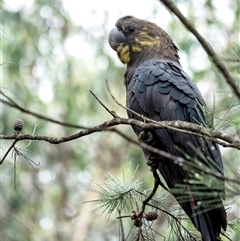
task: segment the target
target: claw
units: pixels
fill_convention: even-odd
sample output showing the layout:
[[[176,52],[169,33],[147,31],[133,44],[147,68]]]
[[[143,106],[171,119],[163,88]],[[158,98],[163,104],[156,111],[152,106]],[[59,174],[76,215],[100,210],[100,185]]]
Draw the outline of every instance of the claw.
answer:
[[[141,131],[138,136],[139,143],[140,142],[144,142],[148,144],[150,144],[151,141],[153,140],[153,136],[151,132],[149,131]],[[152,144],[154,143],[151,143],[151,145]]]

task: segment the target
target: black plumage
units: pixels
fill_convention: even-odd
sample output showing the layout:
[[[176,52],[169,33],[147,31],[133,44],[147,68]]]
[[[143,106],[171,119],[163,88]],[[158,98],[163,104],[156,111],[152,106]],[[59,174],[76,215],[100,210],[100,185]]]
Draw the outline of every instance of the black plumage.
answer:
[[[191,79],[184,71],[179,62],[179,58],[177,53],[178,49],[167,34],[155,24],[129,16],[127,16],[118,20],[116,24],[117,29],[113,30],[109,36],[109,42],[112,48],[117,51],[120,59],[123,63],[127,63],[127,69],[124,76],[127,96],[127,107],[137,113],[155,121],[166,121],[179,120],[193,123],[204,126],[208,126],[209,118],[203,110],[206,106],[205,102],[195,83]],[[190,184],[193,177],[186,167],[181,166],[165,158],[157,156],[143,149],[148,164],[152,167],[158,169],[173,195],[190,218],[194,225],[200,232],[204,241],[213,241],[220,240],[219,236],[222,228],[226,231],[226,213],[222,201],[224,197],[224,182],[219,180],[219,186],[217,190],[213,187],[202,184]],[[176,156],[185,158],[190,156],[189,160],[197,160],[206,166],[223,174],[223,168],[220,151],[217,144],[201,137],[169,129],[159,129],[157,130],[151,130],[152,141],[150,143],[152,146]],[[128,116],[135,119],[142,120],[142,118],[128,110]],[[143,131],[140,127],[133,126],[134,131],[138,136]],[[130,27],[135,31],[129,31]]]

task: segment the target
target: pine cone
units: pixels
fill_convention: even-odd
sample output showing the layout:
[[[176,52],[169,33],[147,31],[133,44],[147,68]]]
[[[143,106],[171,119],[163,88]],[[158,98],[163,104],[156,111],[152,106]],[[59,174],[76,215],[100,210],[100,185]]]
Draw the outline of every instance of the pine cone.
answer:
[[[19,119],[17,119],[14,124],[14,130],[18,132],[21,131],[24,125],[24,124],[23,120]]]
[[[151,211],[145,214],[145,216],[146,220],[151,221],[156,220],[158,218],[158,214],[154,211]]]
[[[134,210],[133,210],[131,215],[130,216],[131,220],[135,220],[137,218],[137,214],[139,214]]]
[[[135,221],[134,222],[134,225],[137,227],[141,227],[143,223],[142,224],[142,219],[138,217],[139,213],[137,211],[133,210],[131,216],[130,215],[131,220]]]
[[[137,227],[141,227],[142,225],[143,224],[141,219],[140,218],[136,218],[134,221],[134,225]]]

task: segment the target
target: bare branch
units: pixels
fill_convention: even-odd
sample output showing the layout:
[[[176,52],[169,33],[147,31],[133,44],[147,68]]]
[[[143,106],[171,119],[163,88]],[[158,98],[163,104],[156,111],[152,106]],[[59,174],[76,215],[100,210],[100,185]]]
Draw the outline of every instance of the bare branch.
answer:
[[[136,145],[140,145],[142,148],[152,153],[168,159],[179,165],[186,165],[191,167],[194,168],[194,169],[204,173],[218,178],[222,180],[226,180],[235,183],[240,184],[240,181],[232,178],[225,177],[222,173],[214,171],[213,172],[210,168],[201,166],[196,164],[191,161],[184,159],[184,158],[172,155],[166,152],[153,147],[143,142],[138,142],[129,138],[127,138],[130,142]]]
[[[83,130],[73,135],[61,137],[37,136],[28,134],[22,135],[24,134],[19,134],[18,136],[14,135],[6,136],[8,135],[0,135],[0,139],[11,140],[17,139],[20,140],[35,140],[46,141],[52,144],[58,144],[69,141],[100,131],[109,130],[108,128],[111,127],[122,124],[123,125],[134,125],[140,127],[144,130],[156,129],[167,128],[182,132],[186,129],[193,131],[187,133],[203,137],[208,139],[221,145],[225,147],[232,147],[240,150],[240,140],[237,140],[226,134],[219,132],[208,134],[213,131],[206,128],[192,123],[181,121],[160,121],[162,122],[151,121],[154,123],[147,123],[133,119],[122,118],[120,117],[116,117],[111,120],[106,121],[101,124],[100,125]]]
[[[185,17],[174,4],[172,1],[168,0],[160,0],[170,11],[174,13],[185,26],[197,39],[218,70],[221,72],[227,82],[231,87],[234,92],[238,98],[239,100],[240,98],[240,89],[239,87],[230,73],[222,61],[221,61],[216,53],[210,45],[210,44],[206,42],[206,41],[194,27]]]
[[[166,128],[199,136],[206,138],[223,146],[228,147],[233,147],[240,150],[240,141],[235,139],[228,135],[224,134],[220,132],[215,133],[210,129],[205,128],[199,125],[187,122],[179,121],[165,121],[157,122],[142,116],[143,121],[139,121],[134,119],[128,119],[119,117],[115,113],[111,111],[92,93],[93,95],[98,101],[114,118],[101,124],[97,126],[88,128],[84,127],[84,129],[73,135],[60,137],[38,136],[27,134],[21,134],[8,136],[4,135],[0,135],[0,139],[11,140],[15,140],[4,156],[0,163],[1,165],[4,160],[17,141],[24,140],[35,140],[44,141],[48,142],[52,144],[59,144],[65,142],[71,141],[96,132],[103,131],[109,131],[117,133],[132,143],[141,147],[155,154],[169,159],[179,164],[184,164],[192,167],[207,174],[217,177],[217,178],[234,182],[240,184],[240,181],[223,176],[220,172],[214,172],[208,168],[201,167],[194,163],[183,158],[175,156],[148,145],[143,142],[139,143],[124,134],[116,129],[111,127],[122,124],[123,125],[134,125],[146,130]],[[9,100],[0,99],[3,103],[13,107],[26,113],[45,120],[70,127],[74,127],[83,128],[83,127],[57,121],[53,119],[40,115],[39,114],[25,109],[18,105],[12,100],[0,91],[3,96]],[[110,94],[115,101],[117,103],[123,107],[126,108],[117,102],[114,96],[109,92]],[[108,91],[110,91],[109,87],[107,82]]]
[[[146,123],[139,121],[131,119],[126,119],[118,117],[112,119],[92,128],[83,130],[75,134],[69,136],[59,137],[37,136],[28,134],[24,134],[14,135],[10,136],[0,135],[0,139],[9,139],[9,140],[13,139],[17,141],[24,140],[35,140],[44,141],[48,142],[52,144],[59,144],[65,142],[71,141],[90,134],[101,131],[110,131],[120,133],[119,131],[109,127],[112,127],[120,124],[135,125],[140,127],[145,130],[154,129],[165,128],[169,125],[171,125],[179,127],[184,126],[188,128],[192,127],[196,125],[194,124],[185,122],[177,121],[169,122],[167,121],[159,122],[159,125],[152,123]],[[235,183],[240,184],[240,181],[231,178],[225,177],[219,172],[215,172],[208,168],[200,166],[192,162],[180,157],[175,156],[163,151],[153,147],[143,142],[139,143],[132,139],[122,133],[120,134],[134,144],[140,146],[145,149],[154,154],[167,158],[172,161],[174,161],[176,164],[187,165],[192,167],[207,174],[214,176],[220,179],[227,180]],[[236,140],[236,148],[240,150],[240,142]],[[3,160],[0,163],[2,165]]]
[[[26,109],[22,107],[15,102],[9,97],[6,95],[0,90],[0,94],[2,95],[10,101],[5,100],[1,98],[0,97],[0,102],[2,102],[4,104],[14,108],[22,112],[40,119],[47,121],[64,126],[72,128],[82,129],[86,129],[89,127],[86,127],[69,123],[63,122],[53,119],[49,117],[44,116],[36,112],[29,110]]]
[[[232,147],[240,150],[240,141],[235,139],[228,135],[224,134],[220,132],[215,132],[211,129],[208,129],[199,125],[194,124],[192,123],[180,121],[164,121],[158,122],[148,118],[126,107],[119,102],[117,100],[111,91],[107,79],[106,82],[107,89],[110,95],[117,105],[131,112],[135,115],[143,119],[145,126],[148,125],[145,123],[146,121],[154,125],[150,128],[161,128],[165,127],[165,128],[177,131],[181,131],[181,132],[202,137],[205,137],[216,143],[221,145],[224,147]],[[156,127],[154,124],[158,125]],[[141,127],[144,129],[144,127],[140,126]],[[148,129],[147,127],[145,128]]]
[[[98,101],[111,115],[115,117],[112,121],[109,121],[101,125],[95,130],[96,127],[89,127],[77,125],[59,121],[39,114],[35,112],[26,109],[20,106],[7,96],[0,90],[0,94],[1,94],[10,101],[3,100],[5,99],[0,99],[1,102],[7,105],[17,109],[25,113],[50,122],[69,127],[74,128],[82,129],[86,129],[86,135],[90,134],[97,131],[100,131],[112,126],[121,124],[130,125],[135,125],[140,127],[145,130],[153,129],[166,128],[198,136],[207,138],[214,142],[218,143],[224,147],[232,147],[240,150],[240,141],[236,140],[232,137],[226,134],[219,132],[214,132],[210,129],[192,123],[180,121],[164,121],[158,122],[150,119],[135,112],[120,104],[113,95],[106,80],[107,89],[114,101],[123,108],[127,109],[127,110],[132,112],[142,118],[144,122],[139,121],[132,119],[126,119],[118,117],[114,111],[110,111],[93,93],[91,93]],[[49,142],[53,144],[57,144],[75,139],[81,137],[81,133],[80,136],[76,135],[68,137],[60,138],[46,137],[40,139]],[[15,139],[15,136],[8,136],[0,135],[0,139]],[[24,139],[29,139],[31,135],[27,135]]]
[[[148,202],[147,204],[146,202],[146,205],[158,210],[162,212],[168,216],[169,216],[183,229],[184,229],[185,232],[189,234],[188,235],[192,237],[192,240],[198,241],[196,240],[199,240],[192,236],[192,234],[188,231],[190,230],[186,229],[176,216],[175,216],[170,212],[166,210],[159,207],[160,206],[153,205],[153,204]],[[135,191],[141,195],[145,196],[147,199],[147,195],[144,193],[138,190]],[[123,218],[131,216],[129,214],[128,216],[116,217],[119,218]],[[180,234],[182,233],[180,232],[179,232]],[[152,201],[154,202],[153,199]]]
[[[106,80],[106,84],[108,92],[113,100],[114,100],[115,103],[124,109],[130,112],[131,112],[137,116],[143,119],[144,120],[148,120],[152,121],[154,120],[149,119],[146,117],[142,115],[141,115],[138,113],[130,109],[123,105],[119,102],[118,101],[115,97],[111,91],[107,78]]]
[[[108,113],[114,117],[117,117],[116,113],[114,111],[110,111],[106,106],[107,105],[104,105],[102,101],[91,91],[89,91],[93,96],[100,104]]]
[[[146,199],[142,201],[142,208],[139,214],[138,215],[139,218],[142,218],[143,214],[145,210],[146,206],[156,193],[159,185],[161,184],[161,181],[156,170],[153,170],[154,181],[154,185],[152,190],[150,194],[146,197]]]
[[[174,219],[175,222],[179,224],[178,225],[192,238],[192,240],[196,241],[199,240],[194,237],[192,235],[187,228],[184,227],[182,223],[181,223],[177,217],[176,217],[171,213],[164,209],[158,207],[149,203],[147,205],[154,208],[159,210],[161,211],[167,215]],[[181,232],[178,233],[181,234]]]
[[[15,144],[19,141],[16,139],[14,141],[8,149],[4,155],[1,161],[0,160],[0,165],[1,165],[11,150],[13,147],[14,149]]]

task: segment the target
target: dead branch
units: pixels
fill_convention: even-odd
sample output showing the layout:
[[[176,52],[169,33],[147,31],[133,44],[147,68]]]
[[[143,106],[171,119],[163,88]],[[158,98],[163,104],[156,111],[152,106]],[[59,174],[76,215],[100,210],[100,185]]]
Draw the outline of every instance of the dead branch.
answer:
[[[240,140],[234,140],[231,136],[224,134],[220,132],[214,132],[214,130],[203,127],[202,126],[187,122],[179,121],[164,121],[158,122],[148,118],[126,107],[119,102],[117,100],[111,91],[110,87],[109,86],[108,80],[106,78],[106,83],[107,89],[111,97],[117,105],[118,105],[126,110],[131,112],[135,115],[143,119],[143,123],[148,122],[152,124],[155,124],[161,128],[166,124],[165,128],[177,131],[181,131],[181,132],[202,137],[206,137],[212,141],[223,146],[224,147],[232,147],[238,149],[239,149]]]
[[[211,169],[207,167],[203,167],[196,164],[183,158],[175,156],[163,151],[153,147],[143,142],[140,143],[134,140],[122,133],[115,128],[109,128],[120,124],[131,125],[136,125],[140,127],[145,130],[153,129],[166,128],[167,124],[179,126],[183,125],[184,126],[191,123],[186,123],[178,121],[170,122],[164,122],[164,126],[160,121],[159,125],[152,123],[146,123],[132,119],[127,119],[116,117],[99,125],[89,129],[82,130],[75,134],[68,136],[59,137],[39,136],[27,134],[22,134],[14,135],[10,136],[0,135],[0,139],[16,140],[16,142],[22,140],[33,140],[44,141],[48,142],[52,144],[59,144],[65,142],[71,141],[91,134],[96,132],[103,131],[109,131],[118,133],[132,143],[145,149],[149,151],[154,154],[167,158],[172,161],[173,161],[177,164],[190,166],[197,170],[206,174],[211,175],[220,179],[227,180],[235,183],[240,184],[240,181],[232,178],[225,177],[219,172],[215,172],[211,170]],[[239,140],[237,144],[238,149],[240,149],[240,145]],[[3,163],[4,159],[1,159],[0,165]],[[6,158],[6,155],[3,156]]]
[[[161,181],[158,174],[156,170],[153,170],[154,181],[154,185],[152,190],[150,194],[142,201],[142,207],[140,212],[138,216],[140,218],[142,218],[143,215],[145,210],[146,206],[156,193],[159,185],[161,184]]]
[[[202,172],[216,177],[220,179],[231,181],[240,184],[240,181],[223,176],[221,173],[213,171],[206,167],[202,167],[192,162],[180,157],[175,156],[148,145],[143,142],[139,143],[113,127],[119,125],[135,125],[145,130],[149,130],[165,128],[171,129],[175,131],[178,131],[203,137],[219,144],[225,147],[233,147],[240,150],[240,141],[235,139],[228,135],[218,132],[214,133],[212,129],[208,129],[199,125],[187,122],[179,121],[165,121],[157,122],[147,118],[143,117],[143,121],[139,121],[134,119],[128,119],[119,117],[114,111],[110,111],[91,91],[91,93],[97,100],[114,118],[94,127],[84,127],[61,122],[41,115],[37,113],[27,110],[17,104],[10,98],[0,91],[0,93],[8,100],[0,99],[5,104],[12,107],[41,119],[68,127],[80,128],[84,129],[72,135],[60,137],[39,136],[28,134],[0,135],[0,139],[9,140],[14,140],[14,141],[5,154],[0,163],[1,165],[10,151],[18,141],[25,140],[32,140],[45,141],[51,144],[58,144],[70,141],[101,131],[110,131],[118,134],[130,142],[147,150],[155,154],[173,161],[178,164],[182,164],[190,166]],[[111,92],[107,83],[108,90],[115,102],[123,107],[120,103],[118,103]]]
[[[110,111],[91,91],[91,93],[97,100],[114,118],[110,121],[105,122],[98,126],[94,127],[88,127],[59,121],[39,114],[30,110],[26,109],[14,102],[11,98],[6,95],[0,90],[0,94],[2,94],[7,100],[1,98],[0,101],[5,104],[16,109],[25,113],[33,116],[40,119],[64,126],[73,128],[82,129],[86,130],[70,136],[57,138],[44,136],[38,137],[30,135],[22,135],[18,136],[19,140],[43,140],[48,142],[52,144],[57,144],[65,142],[79,138],[83,136],[91,134],[94,132],[101,131],[107,128],[117,125],[121,124],[126,125],[135,125],[140,127],[144,130],[166,128],[202,137],[204,137],[225,147],[230,147],[235,148],[240,150],[240,141],[236,140],[232,137],[226,134],[219,132],[215,132],[211,129],[206,128],[199,125],[187,122],[179,121],[164,121],[158,122],[150,119],[146,117],[142,116],[143,122],[137,120],[118,117],[114,111]],[[115,102],[122,107],[130,111],[132,111],[120,104],[113,95],[106,79],[106,83],[108,91]],[[14,139],[17,137],[14,135],[10,136],[0,135],[0,139]],[[139,115],[139,114],[134,112],[134,114]]]
[[[195,28],[179,10],[173,2],[169,0],[160,0],[170,11],[174,13],[184,25],[197,39],[202,46],[205,51],[212,61],[213,63],[219,71],[224,77],[226,81],[232,89],[235,94],[238,98],[240,101],[240,89],[236,82],[224,64],[223,61],[221,61],[216,53],[210,45],[210,44],[206,42],[206,41]]]
[[[0,98],[0,102],[1,102],[6,105],[10,107],[12,107],[24,113],[46,121],[57,124],[68,127],[73,128],[81,129],[85,129],[89,127],[86,127],[69,123],[59,121],[46,116],[40,114],[36,112],[26,109],[19,105],[15,102],[9,97],[0,90],[0,94],[4,96],[8,101],[2,98]]]
[[[191,132],[187,131],[187,133],[194,135],[200,136],[206,138],[223,146],[224,147],[232,147],[236,149],[240,150],[240,140],[237,140],[230,136],[226,134],[220,132],[212,133],[212,130],[192,123],[181,121],[160,121],[162,122],[150,121],[154,123],[147,123],[133,119],[122,118],[120,117],[116,117],[97,126],[88,128],[77,133],[69,136],[60,137],[38,136],[27,134],[19,134],[18,136],[14,135],[0,135],[0,139],[11,140],[35,140],[44,141],[48,142],[52,144],[58,144],[69,141],[97,132],[106,130],[111,127],[122,124],[123,125],[134,125],[140,127],[144,130],[159,129],[163,128],[174,129],[176,131],[184,132],[185,129],[191,130]]]

